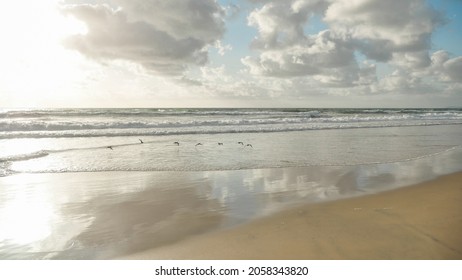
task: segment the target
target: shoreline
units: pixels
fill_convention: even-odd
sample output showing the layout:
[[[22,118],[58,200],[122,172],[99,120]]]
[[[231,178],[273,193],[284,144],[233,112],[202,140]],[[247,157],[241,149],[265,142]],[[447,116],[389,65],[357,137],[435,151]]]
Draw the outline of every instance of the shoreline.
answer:
[[[194,236],[172,244],[120,257],[119,259],[303,259],[324,259],[328,260],[343,259],[462,259],[462,172],[457,172],[424,182],[405,187],[362,196],[309,204],[282,211],[230,229],[226,229]]]
[[[404,199],[398,207],[372,200],[371,206],[351,205],[341,209],[338,205],[366,198],[377,197],[429,181],[462,170],[462,150],[454,149],[445,153],[405,162],[347,166],[320,166],[216,171],[130,172],[28,173],[0,177],[1,190],[0,197],[0,227],[7,229],[1,233],[0,259],[109,259],[118,258],[141,259],[282,259],[419,258],[401,253],[376,255],[366,251],[356,255],[342,249],[346,245],[358,250],[376,244],[362,237],[387,239],[383,232],[400,237],[400,221],[392,221],[395,232],[383,226],[370,229],[367,222],[383,218],[388,214],[402,214],[417,195],[403,195]],[[420,258],[451,258],[462,259],[459,255],[461,241],[457,239],[449,248],[456,248],[452,254],[423,254]],[[442,193],[443,197],[457,199],[460,205],[449,218],[462,216],[461,193],[450,188]],[[447,213],[433,205],[433,215],[441,215],[446,220]],[[407,228],[404,236],[410,240],[416,239]],[[452,224],[458,234],[462,236],[459,223]],[[333,233],[345,231],[345,225],[348,235],[338,237]],[[341,248],[340,251],[323,252],[330,247]],[[433,195],[426,195],[420,200],[431,200]],[[437,236],[435,240],[446,240],[446,236]],[[453,205],[450,203],[439,203],[444,207]],[[350,222],[358,227],[348,228]],[[290,214],[291,208],[300,211]],[[442,235],[452,232],[450,227]],[[216,244],[210,245],[209,240],[215,240]],[[361,229],[373,231],[365,234]],[[279,243],[281,248],[271,248]],[[387,243],[394,244],[393,238]]]

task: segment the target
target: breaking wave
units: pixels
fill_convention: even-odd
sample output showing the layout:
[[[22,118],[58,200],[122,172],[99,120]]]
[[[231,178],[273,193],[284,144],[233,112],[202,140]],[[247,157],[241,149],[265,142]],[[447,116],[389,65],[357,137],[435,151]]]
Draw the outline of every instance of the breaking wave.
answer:
[[[148,135],[214,134],[219,133],[264,132],[278,132],[304,130],[335,129],[389,127],[433,125],[456,124],[462,124],[462,109],[456,109],[310,109],[58,109],[52,110],[22,110],[0,111],[0,138],[6,139],[17,138],[74,137]]]

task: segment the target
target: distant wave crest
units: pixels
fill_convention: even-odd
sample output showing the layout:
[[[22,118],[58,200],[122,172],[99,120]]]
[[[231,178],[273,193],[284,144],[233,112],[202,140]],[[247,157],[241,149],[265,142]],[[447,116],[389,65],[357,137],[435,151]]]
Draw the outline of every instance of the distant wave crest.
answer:
[[[78,137],[152,135],[208,134],[225,133],[256,132],[270,132],[306,130],[335,129],[386,127],[456,124],[462,123],[462,109],[295,109],[288,108],[284,109],[90,109],[8,110],[0,111],[0,138],[6,139],[17,138]]]

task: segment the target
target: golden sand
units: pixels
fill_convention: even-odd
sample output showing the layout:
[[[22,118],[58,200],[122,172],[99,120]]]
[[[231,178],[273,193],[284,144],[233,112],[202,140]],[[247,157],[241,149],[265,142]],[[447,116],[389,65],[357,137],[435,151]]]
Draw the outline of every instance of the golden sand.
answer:
[[[435,180],[386,192],[348,199],[308,205],[285,211],[235,228],[197,236],[172,244],[123,257],[123,259],[328,259],[462,259],[462,172],[441,177]]]

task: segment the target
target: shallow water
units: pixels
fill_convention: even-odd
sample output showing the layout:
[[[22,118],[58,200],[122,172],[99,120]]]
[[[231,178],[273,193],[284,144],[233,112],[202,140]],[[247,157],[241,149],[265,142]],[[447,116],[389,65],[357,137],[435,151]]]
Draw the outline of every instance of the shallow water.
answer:
[[[144,144],[140,144],[139,137],[118,137],[11,139],[0,141],[4,155],[0,174],[29,173],[91,172],[112,171],[188,171],[231,170],[302,166],[347,165],[404,161],[434,154],[462,145],[462,125],[441,125],[431,126],[372,128],[261,133],[217,134],[170,136],[148,136],[142,137]],[[175,140],[179,142],[179,146],[174,145]],[[197,142],[203,145],[196,146]]]

